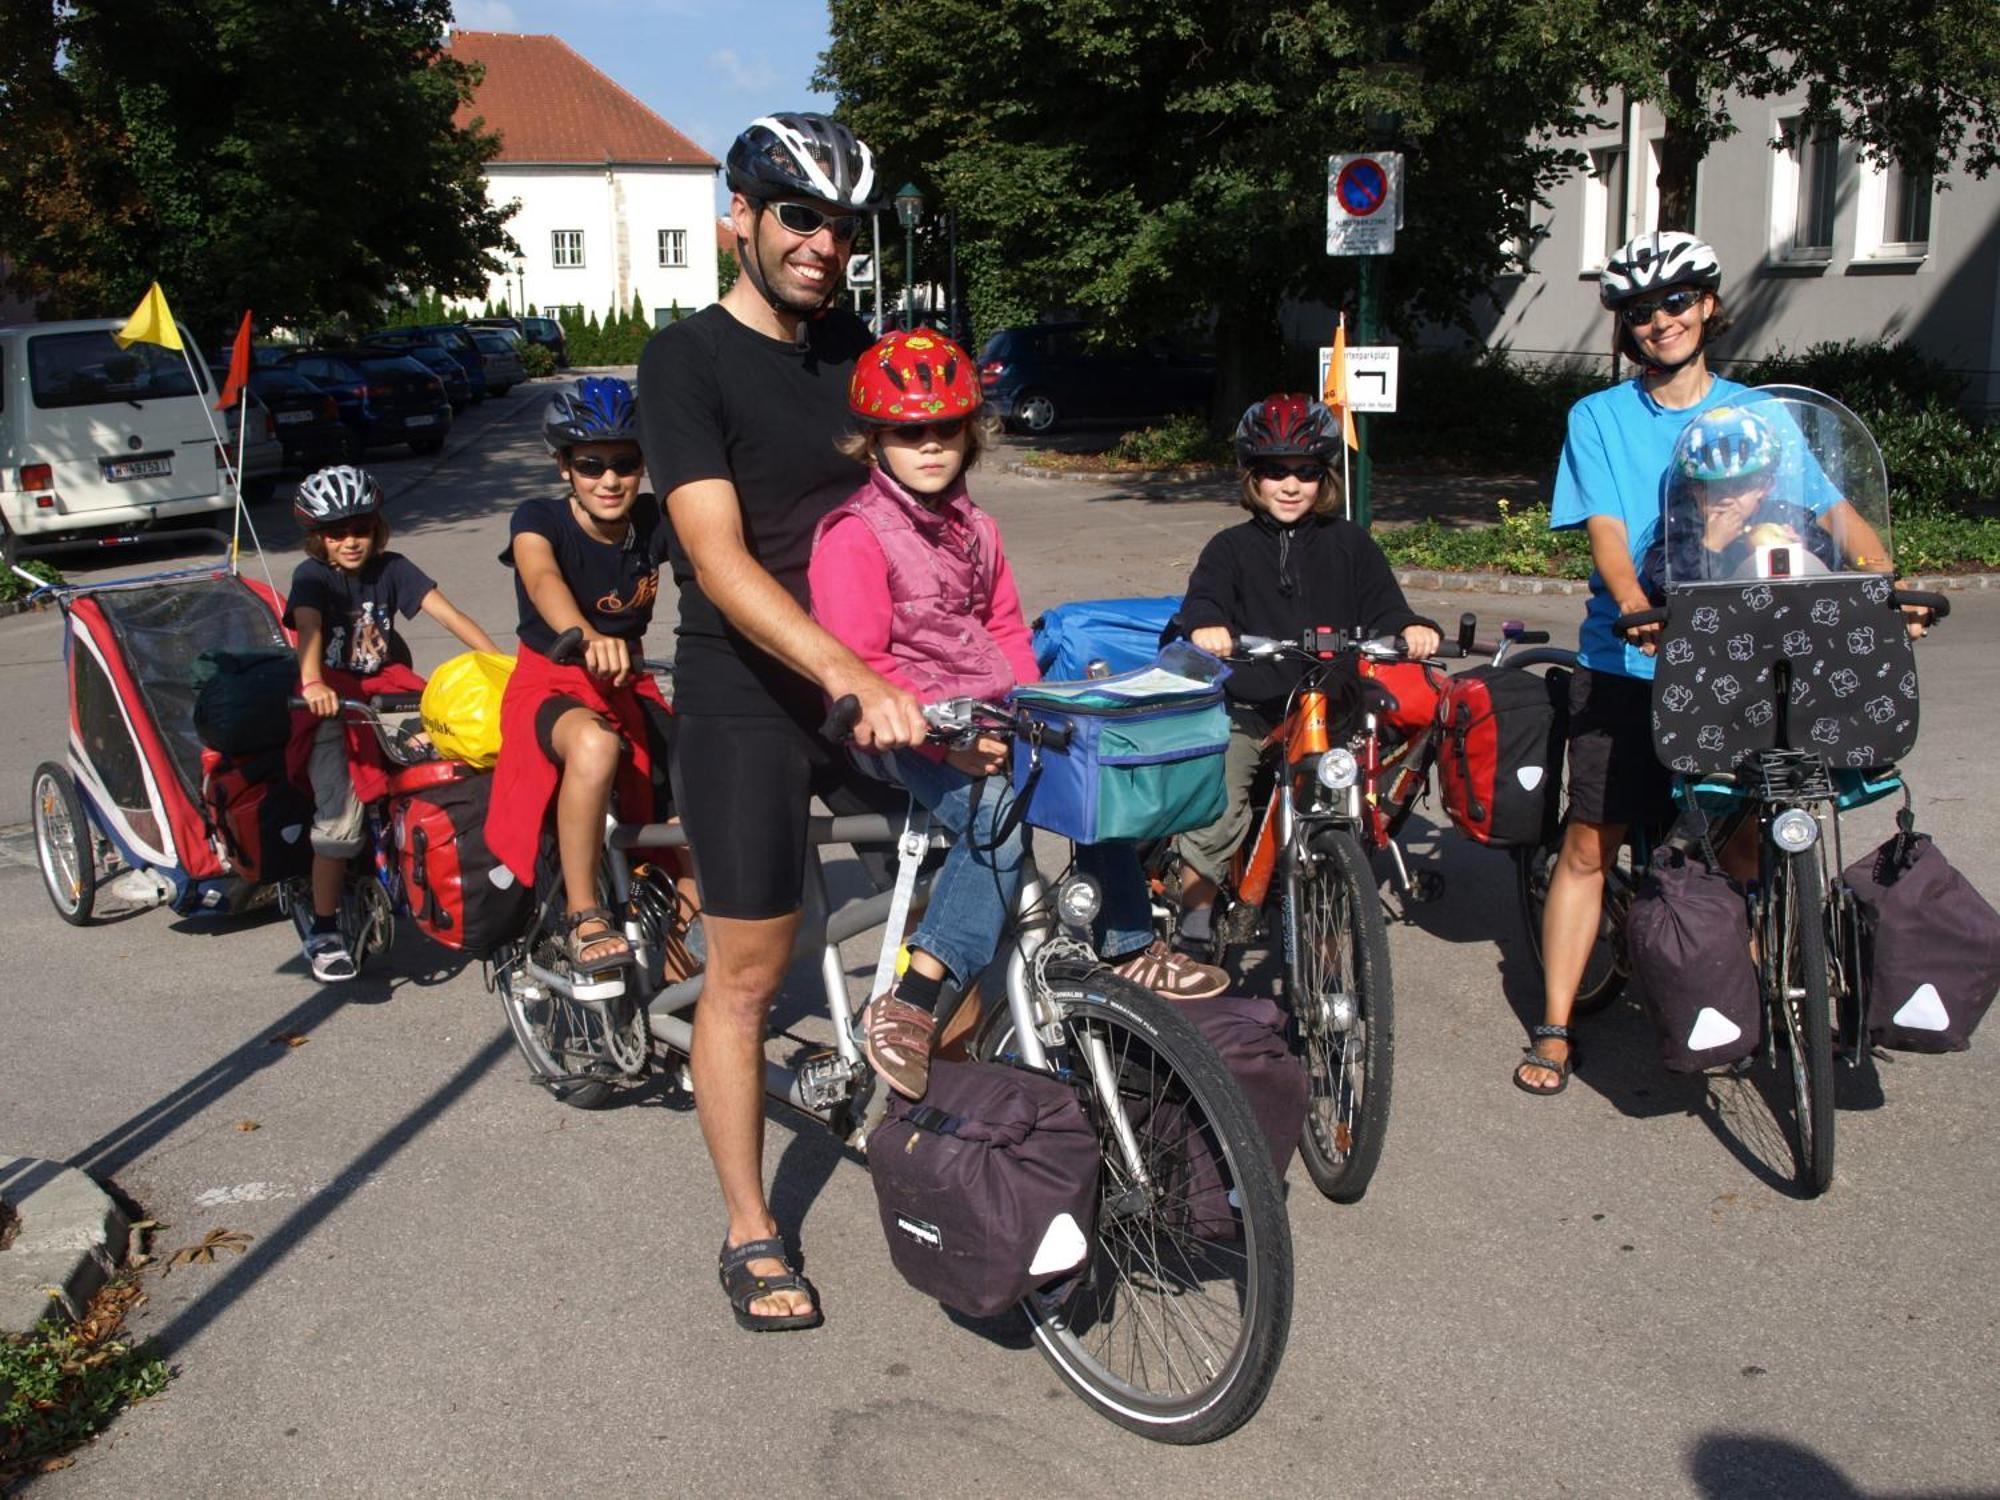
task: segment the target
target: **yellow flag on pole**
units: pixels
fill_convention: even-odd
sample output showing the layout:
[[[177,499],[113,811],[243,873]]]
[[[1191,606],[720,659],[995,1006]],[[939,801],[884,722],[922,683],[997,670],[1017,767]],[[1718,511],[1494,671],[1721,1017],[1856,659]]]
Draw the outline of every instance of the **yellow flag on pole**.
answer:
[[[1352,413],[1350,408],[1345,359],[1346,348],[1344,314],[1337,324],[1323,397],[1324,404],[1340,414],[1346,447],[1358,451],[1359,446]]]
[[[160,285],[155,281],[125,324],[112,335],[122,349],[136,342],[147,342],[177,351],[184,350],[181,338]]]

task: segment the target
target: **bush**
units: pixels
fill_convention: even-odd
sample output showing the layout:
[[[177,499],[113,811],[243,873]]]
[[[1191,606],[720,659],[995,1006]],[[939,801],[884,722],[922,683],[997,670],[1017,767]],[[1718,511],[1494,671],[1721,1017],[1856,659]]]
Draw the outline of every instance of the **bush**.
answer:
[[[525,343],[519,355],[525,374],[531,379],[544,377],[553,374],[557,368],[554,353],[546,346],[536,343]]]
[[[1107,455],[1112,462],[1138,465],[1150,468],[1171,468],[1195,465],[1226,464],[1232,461],[1232,452],[1229,440],[1212,435],[1205,418],[1191,413],[1174,415],[1160,425],[1123,434]]]
[[[33,587],[16,572],[11,569],[0,569],[0,601],[10,601],[22,598],[33,591]],[[63,579],[59,571],[50,563],[40,560],[28,560],[17,564],[21,569],[48,583],[61,583]]]
[[[1377,460],[1391,462],[1431,458],[1480,469],[1517,468],[1539,471],[1552,465],[1564,441],[1568,410],[1580,398],[1608,384],[1606,368],[1599,362],[1567,361],[1537,364],[1516,361],[1504,351],[1411,350],[1400,363],[1399,414],[1373,424],[1370,439]]]
[[[1391,563],[1397,567],[1452,571],[1490,571],[1519,576],[1553,576],[1575,579],[1586,578],[1592,570],[1587,536],[1579,529],[1550,532],[1548,507],[1537,504],[1515,510],[1506,499],[1498,503],[1498,522],[1491,526],[1453,528],[1431,518],[1407,527],[1379,529],[1372,534]]]

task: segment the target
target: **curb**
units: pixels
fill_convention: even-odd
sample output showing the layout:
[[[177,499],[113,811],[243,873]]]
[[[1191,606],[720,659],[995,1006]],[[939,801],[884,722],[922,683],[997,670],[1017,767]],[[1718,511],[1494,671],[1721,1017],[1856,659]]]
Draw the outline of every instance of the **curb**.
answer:
[[[997,465],[1002,472],[1029,479],[1068,483],[1149,483],[1211,480],[1224,485],[1232,476],[1232,471],[1210,467],[1139,470],[1123,470],[1112,472],[1059,470],[1031,464],[1023,460],[1005,460]]]
[[[95,1181],[78,1170],[38,1158],[0,1156],[0,1194],[19,1216],[19,1227],[11,1246],[0,1254],[0,1335],[29,1333],[58,1303],[73,1320],[81,1318],[90,1300],[125,1260],[131,1228],[121,1210]]]

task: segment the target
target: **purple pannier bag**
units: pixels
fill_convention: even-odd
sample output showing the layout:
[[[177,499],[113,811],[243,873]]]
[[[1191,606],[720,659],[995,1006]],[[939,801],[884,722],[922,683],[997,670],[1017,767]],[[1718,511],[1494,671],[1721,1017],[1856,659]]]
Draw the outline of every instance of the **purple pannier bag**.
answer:
[[[1284,1013],[1270,999],[1223,997],[1206,1000],[1169,1002],[1189,1020],[1220,1057],[1245,1096],[1268,1144],[1277,1180],[1282,1183],[1297,1148],[1309,1104],[1309,1083],[1304,1067],[1286,1042]],[[1239,1210],[1208,1132],[1190,1128],[1183,1111],[1171,1106],[1152,1121],[1147,1135],[1180,1177],[1179,1195],[1185,1200],[1189,1232],[1203,1239],[1232,1241],[1241,1238]]]
[[[1762,1042],[1764,1007],[1752,954],[1745,894],[1729,878],[1681,850],[1668,845],[1655,852],[1626,924],[1627,948],[1657,1034],[1662,1064],[1672,1072],[1692,1073],[1730,1063],[1752,1054]]]
[[[1888,1048],[1925,1052],[1964,1051],[2000,986],[2000,917],[1925,835],[1895,836],[1842,874],[1860,902],[1867,981],[1867,1027],[1872,1040]]]
[[[870,1171],[893,1264],[912,1286],[962,1313],[983,1318],[1001,1314],[1035,1288],[1078,1271],[1089,1258],[1097,1198],[1100,1148],[1097,1133],[1069,1086],[1045,1074],[995,1064],[934,1060],[927,1094],[920,1104],[894,1098],[886,1118],[867,1142]]]

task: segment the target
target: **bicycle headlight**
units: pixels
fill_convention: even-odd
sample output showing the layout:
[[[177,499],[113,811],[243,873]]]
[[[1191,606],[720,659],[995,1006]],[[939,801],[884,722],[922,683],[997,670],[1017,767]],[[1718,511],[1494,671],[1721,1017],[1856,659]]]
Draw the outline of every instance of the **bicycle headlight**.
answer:
[[[1798,853],[1812,847],[1821,833],[1816,818],[1809,812],[1800,808],[1792,808],[1779,813],[1771,825],[1771,836],[1779,848],[1790,853]]]
[[[1355,785],[1359,775],[1359,764],[1353,752],[1343,747],[1334,747],[1322,753],[1316,769],[1316,776],[1320,785],[1330,791],[1344,791]]]
[[[1057,909],[1060,920],[1067,926],[1078,929],[1087,928],[1096,917],[1102,905],[1101,893],[1096,882],[1090,876],[1074,875],[1062,883],[1057,892]]]

